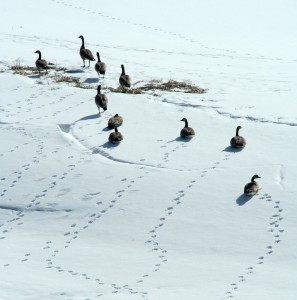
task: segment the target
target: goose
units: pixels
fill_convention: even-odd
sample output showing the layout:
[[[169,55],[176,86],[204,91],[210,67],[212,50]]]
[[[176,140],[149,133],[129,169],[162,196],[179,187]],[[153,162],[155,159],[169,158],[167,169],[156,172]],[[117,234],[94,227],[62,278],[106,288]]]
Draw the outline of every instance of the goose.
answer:
[[[244,188],[244,194],[247,196],[254,196],[259,190],[260,189],[258,183],[254,180],[257,178],[262,178],[256,174],[257,175],[255,175],[251,178],[251,182],[247,183]]]
[[[106,95],[105,94],[101,94],[101,85],[98,85],[97,90],[97,95],[95,97],[95,104],[97,105],[99,112],[100,115],[100,106],[105,112],[107,109],[108,99]]]
[[[238,148],[242,149],[244,148],[246,144],[246,140],[241,136],[240,137],[238,133],[239,131],[242,127],[241,126],[237,126],[236,131],[236,136],[232,137],[231,141],[230,142],[231,147],[234,148]]]
[[[46,71],[47,74],[47,72],[48,66],[47,61],[41,58],[41,51],[39,50],[37,50],[33,53],[37,53],[39,54],[39,58],[36,60],[35,64],[40,74],[40,71],[41,69]]]
[[[123,89],[126,88],[130,88],[131,86],[131,78],[130,76],[125,74],[125,69],[123,64],[121,65],[122,71],[122,72],[119,78],[119,82]]]
[[[113,128],[121,126],[123,122],[123,118],[117,114],[116,114],[108,120],[108,127],[109,129],[113,129]]]
[[[83,61],[84,65],[83,67],[85,67],[85,60],[89,60],[89,67],[90,65],[90,61],[95,61],[94,57],[91,51],[90,50],[85,48],[84,42],[84,38],[81,34],[78,38],[80,38],[82,40],[82,44],[80,50],[80,55]]]
[[[115,131],[111,133],[110,132],[109,138],[109,142],[113,143],[114,144],[119,144],[123,139],[123,135],[119,132],[118,131],[117,126],[114,127]]]
[[[96,53],[98,59],[97,63],[95,65],[95,69],[98,74],[99,78],[100,78],[100,74],[104,76],[102,77],[104,77],[106,70],[106,64],[103,62],[101,62],[99,52]]]
[[[179,121],[184,121],[185,123],[185,127],[181,129],[180,136],[183,138],[190,138],[194,137],[195,133],[194,129],[193,129],[190,127],[188,127],[188,122],[186,118],[184,118],[181,120]]]

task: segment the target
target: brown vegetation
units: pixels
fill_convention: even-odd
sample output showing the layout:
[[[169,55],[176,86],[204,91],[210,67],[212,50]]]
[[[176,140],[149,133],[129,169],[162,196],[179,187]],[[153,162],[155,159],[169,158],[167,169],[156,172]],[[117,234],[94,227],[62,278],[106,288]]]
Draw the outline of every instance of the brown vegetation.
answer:
[[[138,94],[142,94],[146,92],[153,92],[153,95],[158,96],[157,91],[179,92],[188,93],[199,94],[206,93],[207,89],[202,88],[188,81],[176,81],[172,79],[164,83],[160,80],[152,80],[147,83],[140,85],[141,81],[136,83],[137,86],[128,89],[124,89],[121,87],[116,88],[110,87],[105,87],[105,89],[115,93]],[[52,79],[54,82],[61,83],[66,83],[74,86],[75,87],[86,89],[92,89],[95,87],[93,85],[87,84],[80,82],[80,78],[75,76],[64,75],[60,73],[48,74],[44,72],[39,72],[36,67],[24,66],[23,67],[17,59],[16,64],[10,67],[14,74],[17,74],[25,76],[34,75],[45,76]],[[51,64],[48,68],[59,72],[66,72],[68,69],[61,67],[57,67]]]
[[[191,93],[200,94],[207,92],[207,89],[204,89],[195,85],[190,82],[186,81],[180,81],[170,80],[166,82],[164,82],[157,80],[151,80],[150,82],[138,87],[127,89],[123,89],[120,87],[117,88],[107,87],[110,91],[118,93],[137,94],[141,94],[147,91],[163,91]]]

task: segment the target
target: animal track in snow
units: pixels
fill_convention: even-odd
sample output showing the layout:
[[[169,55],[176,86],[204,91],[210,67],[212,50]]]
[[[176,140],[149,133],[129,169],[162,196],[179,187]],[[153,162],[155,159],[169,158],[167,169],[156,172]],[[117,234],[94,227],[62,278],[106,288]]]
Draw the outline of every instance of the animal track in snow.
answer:
[[[274,244],[278,244],[281,242],[280,235],[284,230],[282,229],[278,229],[281,216],[280,215],[279,206],[278,204],[276,208],[272,203],[273,201],[272,196],[266,193],[258,198],[267,202],[271,205],[273,205],[273,208],[275,211],[271,217],[268,219],[273,221],[269,221],[269,227],[273,227],[269,229],[268,228],[267,232],[273,234],[272,241]],[[274,248],[275,247],[270,244],[265,248],[262,255],[258,257],[256,265],[261,265],[265,262],[265,257],[272,255],[274,252]],[[239,284],[241,284],[246,281],[245,276],[241,275],[237,277],[239,278],[238,282],[238,286],[237,289],[239,288]],[[254,273],[255,269],[255,267],[248,267],[246,271],[246,275],[250,275]],[[230,295],[227,298],[236,296],[230,290],[225,293],[225,295]],[[279,203],[280,205],[280,201],[276,201]],[[277,232],[276,234],[274,233]]]
[[[25,216],[27,212],[33,209],[33,204],[35,210],[42,202],[40,200],[47,196],[47,192],[40,192],[42,193],[35,194],[31,200],[29,200],[29,204],[28,204],[17,213],[17,218],[12,218],[8,220],[4,223],[0,225],[0,227],[5,226],[9,226],[5,233],[6,234],[13,230],[17,226],[19,226],[23,224],[22,222],[17,222],[19,223],[15,224],[14,225],[15,221],[19,220]],[[71,172],[75,169],[76,165],[82,162],[82,158],[73,164],[68,165],[68,172],[63,172],[63,174],[67,173],[67,175],[71,174]],[[52,189],[56,188],[57,184],[57,182],[49,182],[48,185],[48,189]],[[52,178],[56,178],[60,175],[54,174],[53,173]],[[43,185],[42,190],[43,191],[48,191],[46,190]],[[23,165],[23,166],[27,166],[28,164],[27,165]],[[16,173],[19,174],[20,172]]]
[[[88,227],[93,225],[97,221],[107,214],[112,207],[119,201],[124,201],[122,197],[129,191],[131,190],[132,186],[141,179],[136,180],[130,180],[130,188],[120,189],[114,193],[114,199],[110,201],[113,205],[103,202],[105,201],[98,201],[98,196],[102,197],[100,192],[94,193],[90,193],[82,196],[81,199],[84,201],[91,201],[99,207],[94,211],[90,212],[88,216],[83,222],[79,224],[75,223],[69,224],[69,227],[65,231],[64,236],[66,239],[64,244],[59,245],[59,249],[53,249],[46,260],[49,268],[55,267],[59,272],[64,272],[61,266],[55,265],[54,260],[64,250],[70,247],[73,241],[78,240],[81,232],[88,229]],[[97,283],[101,285],[105,284],[102,280],[88,276],[79,273],[79,272],[71,271],[72,275],[77,274],[82,276],[88,280],[93,280]],[[122,182],[126,182],[127,181],[126,177],[119,180]],[[138,293],[138,291],[130,290],[133,291]],[[52,245],[49,247],[52,248]],[[59,267],[59,269],[56,268]]]
[[[166,223],[167,218],[168,218],[174,213],[178,206],[182,204],[182,199],[186,196],[187,190],[193,188],[194,184],[199,184],[200,180],[206,176],[209,171],[215,171],[216,167],[222,163],[220,161],[216,161],[210,168],[201,170],[196,179],[190,180],[186,185],[184,189],[180,189],[176,192],[176,196],[171,200],[172,205],[168,206],[163,215],[158,219],[162,222],[155,226],[149,232],[150,238],[144,242],[149,245],[152,250],[153,251],[160,254],[158,257],[158,261],[152,268],[150,273],[145,274],[146,276],[142,275],[142,278],[140,278],[135,282],[143,282],[145,278],[150,276],[153,273],[159,271],[163,263],[167,262],[168,259],[166,257],[167,250],[160,247],[158,241],[157,242],[158,236],[158,230],[163,227]],[[222,160],[229,160],[231,154],[224,154]]]

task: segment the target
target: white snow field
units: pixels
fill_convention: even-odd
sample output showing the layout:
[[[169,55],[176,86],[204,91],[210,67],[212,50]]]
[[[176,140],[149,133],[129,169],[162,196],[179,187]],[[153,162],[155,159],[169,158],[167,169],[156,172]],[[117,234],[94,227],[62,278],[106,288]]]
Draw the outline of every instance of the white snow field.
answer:
[[[0,14],[1,35],[0,84],[0,164],[0,300],[91,300],[95,299],[202,300],[297,300],[296,183],[297,123],[297,76],[296,1],[241,0],[137,1],[17,0],[3,2]],[[180,91],[150,91],[143,94],[114,93],[106,87],[117,88],[122,63],[136,87],[154,80],[188,81],[207,90],[205,94],[193,94]],[[49,70],[48,75],[18,75],[10,68],[18,64],[35,67],[36,50],[40,50],[44,59],[73,72]],[[79,35],[84,35],[86,46],[95,54],[98,50],[107,67],[106,77],[99,80],[92,61],[90,68],[83,68],[79,52],[81,41]],[[118,112],[125,119],[119,130],[125,138],[119,146],[113,146],[107,141],[111,131],[106,128],[108,119]],[[244,186],[255,173],[261,176],[259,193],[250,199],[243,195]],[[99,116],[94,100],[98,83],[109,99],[108,109]],[[228,146],[238,125],[242,126],[240,133],[248,141],[243,151],[234,151]],[[78,88],[66,83],[53,81],[57,74],[76,77],[90,89]],[[197,133],[190,141],[179,138],[184,116]]]

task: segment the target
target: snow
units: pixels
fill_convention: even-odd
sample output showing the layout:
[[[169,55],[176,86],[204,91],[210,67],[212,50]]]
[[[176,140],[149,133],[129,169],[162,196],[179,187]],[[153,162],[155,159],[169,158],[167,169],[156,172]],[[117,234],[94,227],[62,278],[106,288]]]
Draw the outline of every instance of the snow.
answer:
[[[0,64],[0,129],[1,133],[0,158],[1,163],[0,186],[0,299],[80,299],[136,299],[203,299],[207,300],[248,299],[296,299],[296,207],[295,161],[297,120],[295,108],[297,74],[296,42],[295,1],[192,1],[151,1],[143,3],[138,1],[106,2],[90,0],[87,5],[77,1],[25,1],[15,0],[5,4],[0,13],[2,52]],[[122,62],[137,87],[154,79],[187,81],[209,90],[203,94],[159,91],[137,95],[109,92],[106,87],[117,88]],[[49,76],[25,76],[13,74],[9,67],[17,64],[34,66],[39,48],[44,59],[74,72],[60,74],[77,77],[91,89],[76,88],[66,83],[53,82],[54,70],[49,70]],[[81,33],[85,38],[86,45],[94,54],[99,50],[102,61],[107,64],[107,76],[99,81],[92,62],[90,68],[82,69],[79,53]],[[106,128],[108,119],[117,113],[124,117],[124,123],[119,129],[125,138],[119,146],[113,146],[107,141],[111,131]],[[243,188],[255,173],[261,176],[259,193],[251,199],[243,195]],[[228,145],[238,125],[242,126],[240,133],[247,139],[247,146],[241,151],[233,151]],[[107,111],[99,115],[94,100],[98,82],[109,99]],[[179,138],[184,116],[197,135],[187,142]]]

